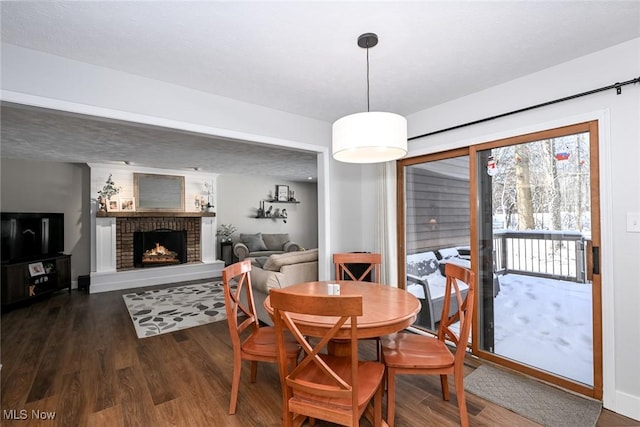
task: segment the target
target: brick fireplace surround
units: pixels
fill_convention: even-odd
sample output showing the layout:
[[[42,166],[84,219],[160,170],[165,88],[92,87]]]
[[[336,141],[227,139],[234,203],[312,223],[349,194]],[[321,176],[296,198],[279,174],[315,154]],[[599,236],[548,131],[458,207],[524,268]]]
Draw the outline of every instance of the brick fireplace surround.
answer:
[[[201,262],[201,251],[200,247],[201,235],[201,218],[185,217],[125,217],[116,219],[116,270],[134,269],[134,232],[140,231],[144,232],[148,232],[160,229],[167,229],[175,231],[187,230],[187,263],[197,262]]]

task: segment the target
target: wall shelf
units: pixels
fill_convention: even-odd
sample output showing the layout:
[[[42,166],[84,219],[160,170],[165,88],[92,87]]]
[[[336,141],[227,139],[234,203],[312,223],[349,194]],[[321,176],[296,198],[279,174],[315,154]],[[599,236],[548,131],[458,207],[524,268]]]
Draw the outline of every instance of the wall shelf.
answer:
[[[266,200],[265,198],[265,202],[277,204],[298,204],[301,202],[296,200],[286,201],[270,200]]]
[[[257,210],[257,214],[252,218],[259,219],[283,220],[286,225],[288,217],[288,214],[285,208],[281,208],[277,207],[274,209],[273,205],[282,204],[300,204],[300,201],[296,200],[293,195],[293,191],[289,191],[287,186],[282,186],[276,185],[276,194],[280,194],[278,190],[284,190],[280,187],[285,187],[287,191],[284,193],[289,195],[289,200],[278,200],[278,198],[272,198],[272,193],[269,193],[268,199],[263,199],[259,201],[259,206]],[[265,205],[271,205],[267,208]]]
[[[265,203],[270,205],[275,204],[286,204],[284,203],[292,204],[296,204],[300,202],[296,201],[289,201],[291,202],[265,200],[264,202],[261,202],[261,207],[257,209],[257,215],[253,218],[260,219],[271,219],[276,220],[281,219],[285,223],[287,222],[288,216],[286,209],[275,208],[272,213],[270,213],[273,207],[274,206],[269,206],[269,208],[265,210]]]

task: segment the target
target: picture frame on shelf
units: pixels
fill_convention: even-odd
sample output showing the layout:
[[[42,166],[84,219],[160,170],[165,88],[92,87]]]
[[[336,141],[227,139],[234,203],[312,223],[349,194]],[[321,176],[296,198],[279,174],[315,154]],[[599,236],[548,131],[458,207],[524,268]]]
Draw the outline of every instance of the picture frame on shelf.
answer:
[[[135,198],[133,197],[120,197],[119,199],[120,207],[120,211],[127,212],[134,212],[135,210]]]
[[[117,197],[112,197],[107,200],[107,211],[110,212],[118,212],[120,209],[119,198]]]
[[[287,185],[276,185],[276,200],[281,202],[285,202],[289,200],[289,186]]]
[[[36,262],[34,263],[30,263],[28,266],[30,276],[36,276],[40,275],[45,274],[45,270],[42,262]]]

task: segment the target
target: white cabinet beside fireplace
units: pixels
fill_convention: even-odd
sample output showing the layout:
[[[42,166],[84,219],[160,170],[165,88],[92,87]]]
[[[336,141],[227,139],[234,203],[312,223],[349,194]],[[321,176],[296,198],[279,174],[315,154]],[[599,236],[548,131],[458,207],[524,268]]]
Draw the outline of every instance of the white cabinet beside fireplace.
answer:
[[[216,236],[217,230],[215,217],[203,217],[201,224],[201,233],[200,237],[201,241],[201,260],[205,263],[210,263],[216,261]]]
[[[116,260],[116,218],[110,217],[105,218],[96,218],[96,272],[115,272],[117,267]]]

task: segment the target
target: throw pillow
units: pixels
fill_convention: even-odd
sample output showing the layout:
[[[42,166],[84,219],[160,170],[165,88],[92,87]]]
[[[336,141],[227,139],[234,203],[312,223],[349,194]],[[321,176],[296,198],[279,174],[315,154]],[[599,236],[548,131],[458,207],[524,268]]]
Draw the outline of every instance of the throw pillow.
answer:
[[[262,233],[257,233],[252,235],[246,234],[241,234],[240,237],[241,242],[245,244],[248,248],[250,252],[264,251],[268,250],[262,238]]]

